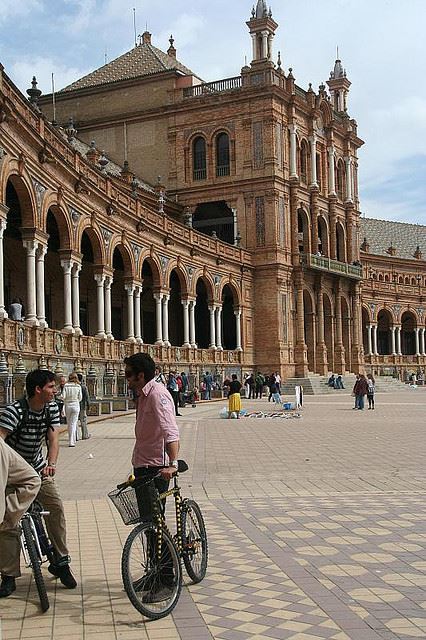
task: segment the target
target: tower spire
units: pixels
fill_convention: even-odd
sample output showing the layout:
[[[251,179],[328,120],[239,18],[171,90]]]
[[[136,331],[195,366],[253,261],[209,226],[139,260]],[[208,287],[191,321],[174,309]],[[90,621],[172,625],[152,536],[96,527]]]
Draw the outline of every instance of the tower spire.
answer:
[[[257,0],[257,5],[252,10],[250,20],[246,23],[250,30],[250,34],[252,38],[252,46],[253,54],[252,65],[259,62],[272,61],[272,43],[278,24],[272,19],[272,10],[267,5],[265,0]]]
[[[339,49],[337,45],[336,52],[337,56],[333,69],[330,73],[330,77],[327,83],[329,87],[333,104],[336,111],[343,112],[347,110],[347,101],[349,90],[351,83],[348,79],[346,74],[346,70],[343,68],[341,60],[339,57]]]

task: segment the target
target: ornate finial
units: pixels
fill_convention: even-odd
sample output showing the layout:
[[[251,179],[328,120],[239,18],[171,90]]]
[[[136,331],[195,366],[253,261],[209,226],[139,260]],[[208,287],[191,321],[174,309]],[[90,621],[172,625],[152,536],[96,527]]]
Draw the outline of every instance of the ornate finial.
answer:
[[[241,245],[241,235],[239,230],[237,230],[237,233],[235,239],[235,246],[240,247]]]
[[[5,354],[4,352],[1,352],[0,357],[0,374],[4,374],[9,372],[8,366]]]
[[[422,253],[418,244],[414,253],[413,256],[413,257],[420,260],[422,257]]]
[[[87,377],[97,378],[97,373],[93,363],[90,363],[89,368],[87,373]]]
[[[253,4],[251,15],[252,18],[255,18],[256,14],[255,6]]]
[[[31,86],[31,88],[27,89],[27,93],[29,97],[29,102],[38,109],[38,100],[42,93],[42,91],[38,89],[37,88],[37,81],[35,76],[33,76]]]
[[[99,157],[99,153],[96,147],[95,141],[93,139],[90,144],[90,146],[86,154],[87,159],[95,165]]]
[[[169,40],[170,46],[173,47],[174,43],[174,39],[172,34],[171,33]]]
[[[169,56],[176,57],[176,50],[174,46],[174,39],[172,34],[169,39],[170,46],[169,47],[167,51],[167,53]]]
[[[102,173],[103,171],[104,173],[107,165],[108,165],[109,161],[106,157],[105,155],[105,151],[103,150],[102,149],[100,158],[98,160],[98,164],[100,165]]]
[[[217,239],[217,234],[215,230],[213,230],[211,236],[213,239]]]
[[[46,360],[44,356],[41,356],[39,362],[38,368],[41,370],[48,370],[48,368]]]
[[[64,372],[59,358],[58,357],[57,362],[54,371],[54,372],[57,376],[62,375],[63,375]]]
[[[16,361],[15,366],[14,372],[18,374],[22,374],[26,373],[26,368],[22,358],[21,354],[19,354]]]
[[[289,68],[289,71],[288,78],[293,79],[294,79],[293,72],[292,74],[293,70],[292,68]]]
[[[138,196],[137,190],[138,186],[138,182],[134,174],[132,180],[131,185],[130,185],[132,190],[131,195],[133,198],[137,198]]]
[[[77,131],[74,125],[73,117],[71,115],[68,122],[68,123],[65,129],[65,131],[69,143],[72,144],[75,142],[75,138],[77,133]]]
[[[281,69],[281,53],[282,52],[278,51],[278,56],[277,63],[278,69]]]
[[[308,86],[308,92],[313,92],[312,87],[312,83],[309,83]]]

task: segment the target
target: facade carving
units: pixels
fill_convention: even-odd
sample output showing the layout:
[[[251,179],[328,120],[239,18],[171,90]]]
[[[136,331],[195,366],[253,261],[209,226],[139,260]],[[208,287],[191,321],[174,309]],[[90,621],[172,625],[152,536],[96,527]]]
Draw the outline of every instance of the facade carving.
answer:
[[[375,248],[368,220],[360,220],[357,176],[359,139],[356,122],[348,114],[350,83],[338,59],[326,87],[304,90],[296,85],[294,75],[273,62],[272,41],[277,25],[271,16],[253,14],[247,23],[253,42],[253,60],[236,77],[205,84],[172,56],[163,55],[169,67],[116,78],[115,60],[103,69],[103,81],[94,73],[56,94],[58,126],[52,126],[50,96],[39,98],[39,105],[30,104],[0,69],[0,350],[6,357],[5,375],[40,362],[67,370],[77,366],[87,372],[113,366],[118,376],[123,356],[145,350],[163,365],[189,369],[193,376],[210,367],[219,377],[252,369],[279,370],[283,378],[330,372],[356,372],[365,368],[380,372],[404,371],[426,365],[425,315],[426,277],[422,255],[424,231],[411,256],[398,257],[396,244]],[[158,64],[159,54],[146,34],[131,53],[136,61],[153,53]],[[6,312],[14,298],[23,300],[25,322],[11,321]],[[97,106],[107,91],[101,120]]]

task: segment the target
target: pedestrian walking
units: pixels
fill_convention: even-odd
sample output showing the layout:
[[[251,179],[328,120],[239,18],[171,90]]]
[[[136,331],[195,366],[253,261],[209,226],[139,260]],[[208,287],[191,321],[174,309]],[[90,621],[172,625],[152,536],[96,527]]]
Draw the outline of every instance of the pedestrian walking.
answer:
[[[82,439],[89,439],[92,435],[88,432],[87,421],[87,412],[90,406],[90,402],[89,395],[87,387],[84,383],[82,374],[78,373],[78,379],[81,386],[82,396],[80,403],[79,419],[81,431]]]
[[[368,374],[367,377],[367,383],[368,387],[367,392],[368,405],[368,409],[374,410],[375,408],[375,380],[372,374]]]
[[[80,403],[82,400],[82,390],[78,378],[77,373],[73,372],[69,374],[69,380],[65,384],[62,391],[62,395],[64,402],[64,408],[67,422],[69,441],[69,446],[74,447],[78,438],[77,427],[78,419],[80,411]]]
[[[263,375],[259,372],[258,371],[255,377],[255,398],[258,399],[258,398],[262,399],[263,391],[263,387],[265,383],[265,379]]]

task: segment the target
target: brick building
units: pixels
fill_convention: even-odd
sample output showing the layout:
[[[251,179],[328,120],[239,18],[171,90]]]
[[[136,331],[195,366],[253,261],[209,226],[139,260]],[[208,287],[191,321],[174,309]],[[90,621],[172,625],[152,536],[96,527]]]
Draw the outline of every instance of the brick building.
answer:
[[[236,76],[207,84],[179,61],[172,37],[166,53],[154,46],[147,31],[133,49],[56,94],[54,114],[52,96],[40,96],[34,81],[27,101],[2,71],[0,83],[0,202],[2,237],[0,241],[0,307],[3,354],[8,354],[8,372],[41,359],[51,367],[91,369],[118,378],[123,355],[145,349],[166,366],[188,369],[195,378],[207,368],[219,377],[252,369],[279,370],[284,378],[371,368],[376,371],[422,367],[426,359],[422,299],[425,276],[422,255],[424,229],[413,225],[359,219],[357,150],[364,142],[358,137],[356,121],[348,115],[350,82],[340,60],[336,60],[326,87],[301,89],[273,51],[273,37],[278,26],[264,1],[259,0],[247,24],[252,43],[252,61]],[[10,322],[4,309],[18,296],[25,302],[25,323]],[[384,248],[381,242],[390,232],[393,240]],[[418,236],[412,248],[414,230]]]

